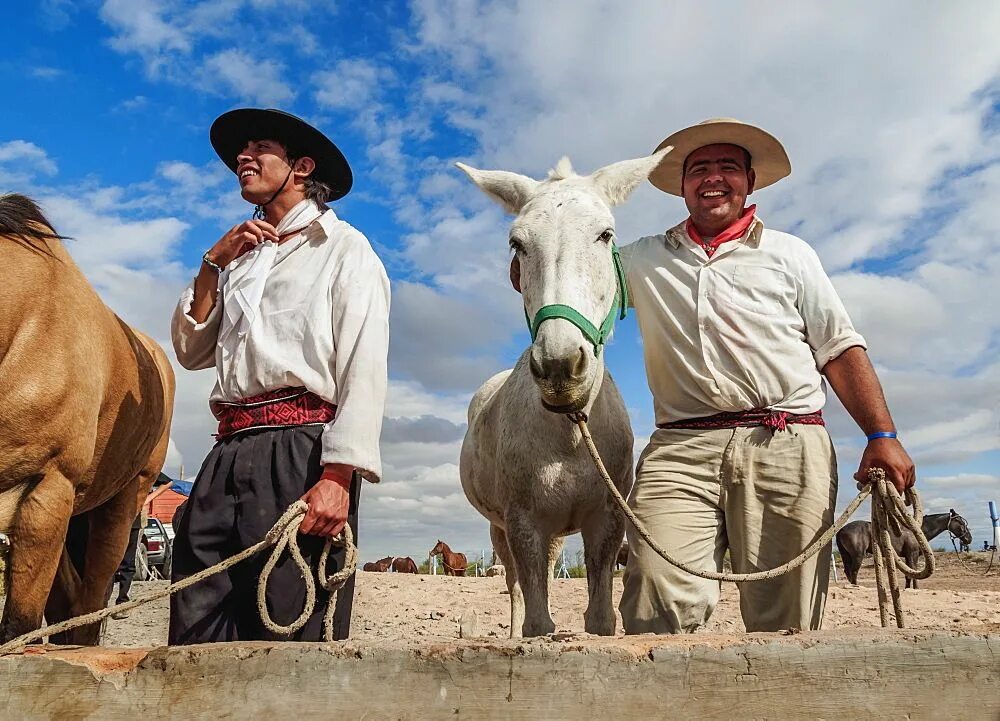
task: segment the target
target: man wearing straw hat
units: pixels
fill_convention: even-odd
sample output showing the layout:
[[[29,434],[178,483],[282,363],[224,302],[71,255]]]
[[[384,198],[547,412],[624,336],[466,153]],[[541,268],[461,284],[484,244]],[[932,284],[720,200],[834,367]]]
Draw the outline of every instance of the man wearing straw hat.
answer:
[[[348,522],[356,537],[360,476],[378,482],[381,472],[379,441],[387,384],[389,285],[383,266],[366,238],[325,205],[347,194],[352,184],[351,170],[337,146],[321,132],[295,116],[277,110],[241,109],[227,112],[215,121],[209,134],[218,156],[236,174],[243,198],[256,207],[252,218],[236,225],[205,251],[197,277],[182,295],[173,317],[172,338],[179,362],[187,369],[215,368],[216,382],[209,404],[219,423],[216,443],[203,464],[178,527],[172,568],[175,582],[207,568],[261,540],[286,509],[301,497],[310,507],[301,525],[304,555],[315,571],[326,538],[338,534]],[[170,644],[273,639],[263,626],[257,609],[257,581],[265,559],[260,554],[171,597]],[[306,588],[297,567],[287,555],[272,573],[265,601],[276,624],[287,624],[300,615]],[[354,586],[353,575],[338,593],[334,621],[335,639],[348,637]],[[327,593],[318,588],[319,604],[304,626],[289,639],[320,640]],[[329,573],[343,566],[344,552],[331,556]]]
[[[674,148],[649,179],[661,191],[684,198],[690,217],[669,230],[621,248],[642,338],[648,382],[653,395],[657,428],[642,454],[629,504],[660,544],[680,560],[699,568],[721,571],[727,550],[734,573],[768,570],[791,560],[832,524],[838,478],[834,450],[822,417],[825,378],[868,439],[855,479],[865,482],[869,467],[882,467],[899,491],[914,484],[914,465],[899,442],[878,380],[859,335],[813,249],[799,238],[766,227],[746,196],[789,175],[791,166],[783,146],[770,133],[736,120],[715,119],[681,130],[660,143]],[[689,575],[665,562],[629,527],[629,556],[620,608],[626,633],[690,633],[707,622],[719,598],[721,584]],[[822,622],[831,556],[828,546],[800,567],[772,580],[740,584],[740,607],[747,630],[818,629]]]

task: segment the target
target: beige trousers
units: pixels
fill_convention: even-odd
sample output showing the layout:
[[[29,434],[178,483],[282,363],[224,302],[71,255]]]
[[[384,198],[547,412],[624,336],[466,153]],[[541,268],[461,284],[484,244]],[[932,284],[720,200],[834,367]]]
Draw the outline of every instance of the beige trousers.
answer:
[[[641,456],[629,504],[660,545],[680,560],[696,567],[721,571],[727,549],[734,572],[743,573],[771,569],[793,559],[832,524],[836,497],[837,477],[834,447],[824,426],[789,424],[787,430],[774,432],[764,427],[709,430],[658,429]],[[720,598],[720,583],[695,577],[668,564],[645,543],[627,522],[627,536],[630,550],[620,608],[626,634],[692,632],[707,622]],[[821,628],[831,560],[829,544],[800,567],[776,579],[739,584],[741,613],[748,632]]]

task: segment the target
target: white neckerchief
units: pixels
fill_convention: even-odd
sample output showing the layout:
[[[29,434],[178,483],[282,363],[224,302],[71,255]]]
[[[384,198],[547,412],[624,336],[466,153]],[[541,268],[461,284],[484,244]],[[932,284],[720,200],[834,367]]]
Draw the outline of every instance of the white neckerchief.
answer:
[[[225,271],[226,277],[221,279],[223,298],[223,308],[230,331],[236,330],[239,337],[243,337],[249,330],[255,319],[269,273],[275,261],[279,246],[271,240],[266,240],[232,263]],[[324,213],[313,199],[305,199],[290,209],[275,228],[279,236],[289,234],[306,228]]]

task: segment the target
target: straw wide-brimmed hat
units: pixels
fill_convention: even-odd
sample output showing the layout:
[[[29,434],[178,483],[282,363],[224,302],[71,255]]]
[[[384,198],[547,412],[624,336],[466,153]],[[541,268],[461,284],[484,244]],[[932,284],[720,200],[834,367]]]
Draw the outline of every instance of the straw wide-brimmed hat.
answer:
[[[755,189],[761,189],[791,174],[791,165],[785,149],[775,137],[758,127],[730,118],[717,118],[706,120],[676,132],[660,143],[656,150],[673,145],[673,151],[667,154],[649,178],[650,182],[660,190],[673,195],[682,196],[682,178],[684,162],[690,153],[704,146],[716,144],[733,144],[744,148],[751,154],[751,164],[756,176]]]
[[[333,191],[330,201],[343,197],[348,193],[353,183],[352,171],[344,155],[334,143],[320,131],[301,119],[284,111],[273,109],[242,108],[229,111],[217,118],[211,126],[210,135],[211,143],[222,161],[235,173],[238,166],[237,157],[249,140],[274,139],[285,145],[290,155],[297,157],[310,157],[317,163],[312,177],[329,185]]]

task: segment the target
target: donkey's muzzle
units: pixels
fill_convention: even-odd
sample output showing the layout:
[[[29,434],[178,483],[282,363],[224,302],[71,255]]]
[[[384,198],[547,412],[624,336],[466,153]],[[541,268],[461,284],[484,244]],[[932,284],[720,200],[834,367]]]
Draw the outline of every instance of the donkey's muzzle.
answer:
[[[540,389],[543,405],[548,409],[557,412],[570,412],[584,407],[587,403],[590,380],[590,359],[586,348],[580,347],[567,356],[546,358],[541,356],[536,346],[531,352],[529,358],[530,371]]]

